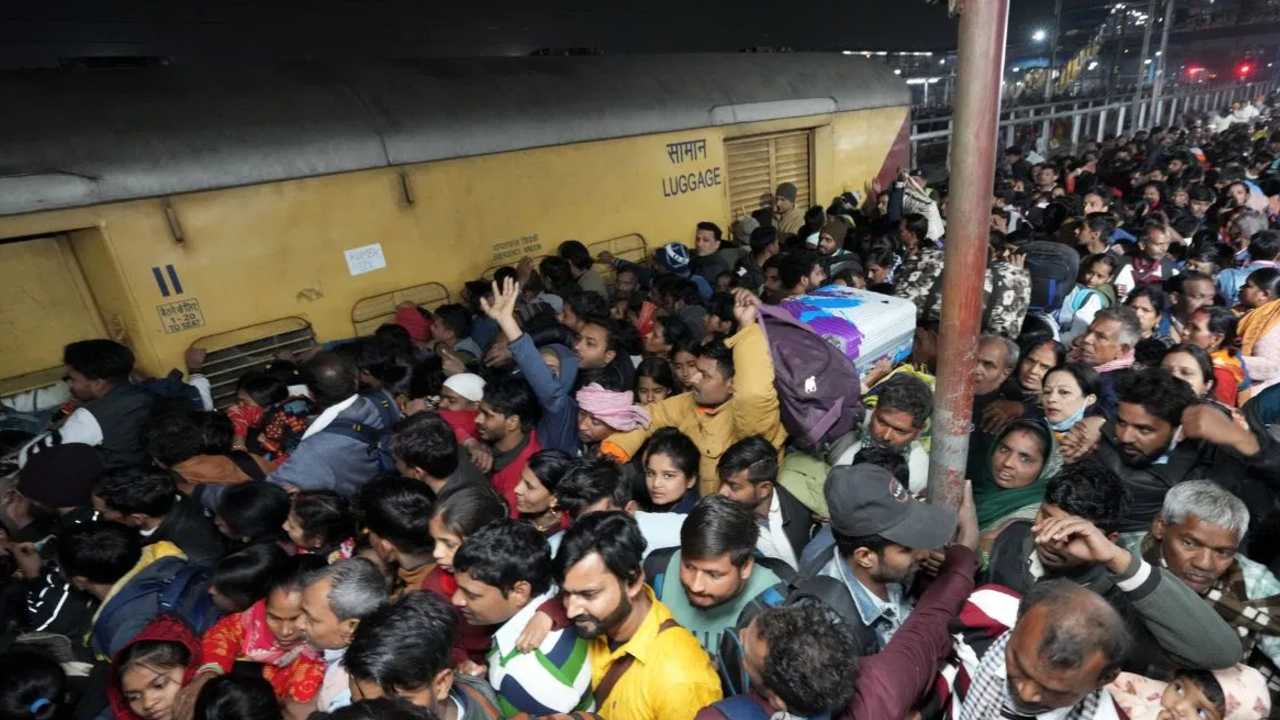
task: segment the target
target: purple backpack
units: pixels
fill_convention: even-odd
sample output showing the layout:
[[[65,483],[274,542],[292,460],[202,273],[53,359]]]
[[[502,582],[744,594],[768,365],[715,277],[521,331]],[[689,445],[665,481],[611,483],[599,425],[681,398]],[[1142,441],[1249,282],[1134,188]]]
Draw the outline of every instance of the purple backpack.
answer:
[[[762,304],[758,309],[759,321],[766,337],[775,371],[775,388],[779,398],[781,421],[796,446],[803,450],[821,452],[834,440],[860,427],[865,410],[860,398],[861,380],[851,360],[839,350],[783,309]]]

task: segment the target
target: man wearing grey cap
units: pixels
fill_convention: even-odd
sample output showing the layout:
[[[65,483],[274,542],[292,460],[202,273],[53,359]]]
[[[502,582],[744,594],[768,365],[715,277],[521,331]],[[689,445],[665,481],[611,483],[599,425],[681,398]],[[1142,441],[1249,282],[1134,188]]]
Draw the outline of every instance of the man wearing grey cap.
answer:
[[[831,528],[837,544],[828,557],[801,571],[809,575],[797,583],[788,603],[804,598],[821,600],[842,616],[850,625],[862,656],[880,652],[909,616],[915,603],[909,593],[915,572],[932,551],[943,547],[957,535],[958,515],[950,509],[917,501],[885,468],[869,464],[834,467],[827,479],[825,494],[831,513]],[[960,524],[965,543],[976,537],[971,495],[967,490]]]
[[[788,182],[783,182],[776,187],[773,207],[774,219],[774,226],[781,236],[795,235],[804,224],[804,209],[797,207],[798,189],[794,183]]]

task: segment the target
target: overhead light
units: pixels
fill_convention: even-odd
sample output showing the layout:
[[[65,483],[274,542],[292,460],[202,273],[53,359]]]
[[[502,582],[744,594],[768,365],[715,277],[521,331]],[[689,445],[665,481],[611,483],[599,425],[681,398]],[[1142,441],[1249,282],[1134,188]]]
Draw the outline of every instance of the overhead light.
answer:
[[[895,68],[893,72],[894,72],[895,75],[899,75],[899,77],[902,73],[902,70],[899,68]]]
[[[1036,29],[1032,34],[1032,40],[1036,42],[1042,42],[1046,39],[1047,35],[1046,31],[1043,29]]]

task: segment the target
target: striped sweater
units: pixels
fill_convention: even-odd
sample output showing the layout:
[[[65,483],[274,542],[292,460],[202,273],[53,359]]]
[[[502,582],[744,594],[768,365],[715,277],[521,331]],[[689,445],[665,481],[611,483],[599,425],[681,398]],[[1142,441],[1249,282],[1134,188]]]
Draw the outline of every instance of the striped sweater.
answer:
[[[590,692],[591,676],[587,641],[579,637],[572,626],[559,630],[552,630],[535,651],[521,654],[515,647],[517,639],[541,604],[555,595],[554,590],[531,601],[495,632],[488,656],[488,679],[498,696],[498,706],[505,718],[521,713],[538,716],[592,709],[594,702]]]

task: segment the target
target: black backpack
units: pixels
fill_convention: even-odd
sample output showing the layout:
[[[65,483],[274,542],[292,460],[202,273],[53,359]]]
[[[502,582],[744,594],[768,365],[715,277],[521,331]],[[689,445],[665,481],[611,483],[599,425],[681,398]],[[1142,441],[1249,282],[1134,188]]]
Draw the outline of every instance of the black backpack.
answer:
[[[1020,248],[1026,255],[1026,267],[1031,279],[1031,295],[1029,309],[1054,315],[1060,308],[1065,298],[1075,286],[1079,271],[1079,254],[1074,248],[1061,243],[1049,241],[1031,241]]]

